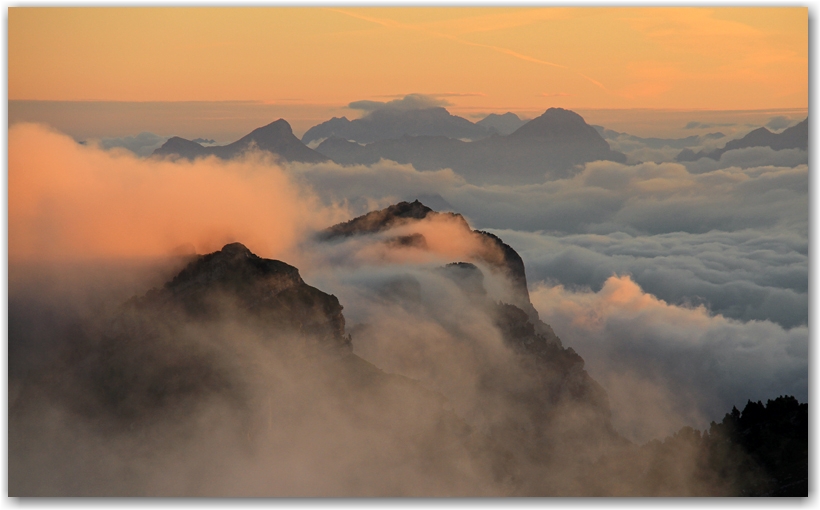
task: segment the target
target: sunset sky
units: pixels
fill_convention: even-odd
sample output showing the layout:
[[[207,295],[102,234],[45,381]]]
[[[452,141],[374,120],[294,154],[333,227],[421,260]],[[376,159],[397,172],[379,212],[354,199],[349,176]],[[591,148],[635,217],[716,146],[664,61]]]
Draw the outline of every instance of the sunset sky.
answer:
[[[413,92],[435,96],[453,112],[465,116],[508,111],[534,115],[553,105],[573,109],[666,109],[743,110],[808,108],[808,9],[799,8],[312,8],[76,8],[9,8],[8,100],[155,102],[204,101],[249,101],[289,119],[298,131],[333,115],[358,116],[345,105],[358,100],[387,100]]]

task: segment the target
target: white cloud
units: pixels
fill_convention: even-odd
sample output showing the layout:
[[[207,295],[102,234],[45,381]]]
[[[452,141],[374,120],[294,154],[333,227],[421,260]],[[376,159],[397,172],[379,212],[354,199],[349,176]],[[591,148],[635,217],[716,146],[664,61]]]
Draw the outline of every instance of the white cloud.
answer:
[[[627,276],[611,276],[598,292],[569,290],[564,287],[540,285],[531,293],[533,302],[544,320],[550,324],[565,344],[582,353],[592,376],[607,388],[612,403],[615,423],[627,435],[637,439],[664,436],[686,424],[703,427],[711,420],[718,420],[734,405],[742,408],[748,399],[765,401],[783,394],[795,395],[802,403],[808,400],[808,327],[786,329],[767,321],[739,322],[710,314],[704,307],[691,308],[671,305],[645,292]]]

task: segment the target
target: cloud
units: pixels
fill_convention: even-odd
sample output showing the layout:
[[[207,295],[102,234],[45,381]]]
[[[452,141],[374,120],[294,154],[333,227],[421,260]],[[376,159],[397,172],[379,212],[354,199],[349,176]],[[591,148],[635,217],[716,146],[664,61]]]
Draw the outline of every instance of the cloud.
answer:
[[[465,183],[458,175],[449,170],[418,172],[411,167],[385,162],[369,167],[347,167],[331,164],[313,167],[295,167],[319,196],[339,200],[366,196],[375,203],[422,194],[438,194],[479,228],[509,228],[517,230],[604,234],[621,231],[633,235],[677,232],[704,233],[713,230],[733,231],[751,228],[807,228],[808,166],[726,167],[702,173],[691,173],[684,164],[667,162],[630,165],[599,161],[588,164],[573,177],[539,184],[515,186],[494,185],[478,186]],[[776,155],[783,162],[800,162],[801,154]]]
[[[800,327],[787,330],[768,321],[739,322],[710,314],[704,307],[689,308],[671,305],[645,292],[627,276],[611,276],[598,292],[569,290],[562,286],[539,286],[531,293],[534,305],[565,343],[584,354],[590,373],[609,390],[616,426],[636,439],[669,434],[687,422],[703,428],[711,420],[719,420],[732,405],[742,407],[748,399],[765,401],[783,394],[794,394],[801,402],[808,400],[808,327]],[[668,421],[656,420],[657,416],[665,416]]]
[[[9,260],[42,259],[75,259],[164,256],[184,245],[192,245],[200,253],[216,250],[227,242],[241,240],[261,256],[282,257],[297,243],[303,232],[327,224],[340,217],[340,211],[317,206],[315,199],[292,182],[288,176],[269,159],[256,155],[237,161],[224,162],[212,158],[190,163],[140,159],[127,152],[110,152],[77,144],[69,138],[38,125],[17,124],[9,131]]]
[[[327,496],[372,496],[468,494],[500,494],[506,489],[493,478],[486,458],[494,453],[486,448],[480,458],[465,437],[435,426],[465,427],[445,398],[403,377],[387,374],[358,358],[311,352],[304,339],[261,326],[242,311],[209,320],[170,320],[145,308],[132,309],[134,320],[160,326],[148,336],[129,328],[112,339],[109,313],[80,306],[60,289],[28,286],[35,299],[22,300],[19,292],[11,295],[12,324],[30,326],[11,330],[10,337],[9,487],[15,494],[48,495]],[[76,274],[70,296],[119,295],[111,281]],[[39,354],[41,364],[22,372],[17,348],[38,335],[48,338]],[[427,332],[422,323],[416,332]]]
[[[776,131],[789,127],[793,122],[790,118],[783,116],[774,116],[764,125],[771,130]]]
[[[589,163],[572,178],[525,186],[474,186],[449,169],[425,172],[391,162],[346,167],[330,163],[280,165],[257,154],[235,161],[155,161],[81,144],[37,125],[13,125],[9,136],[10,339],[14,379],[9,401],[26,402],[17,381],[56,360],[55,342],[97,330],[70,316],[104,315],[149,284],[160,284],[178,269],[179,259],[150,268],[128,267],[127,257],[163,257],[185,243],[200,254],[239,240],[261,255],[296,264],[306,282],[340,298],[356,352],[405,385],[407,376],[440,395],[475,432],[496,431],[523,460],[541,431],[527,399],[546,398],[538,385],[551,375],[527,373],[487,311],[510,296],[510,282],[479,261],[488,300],[476,299],[440,273],[441,264],[469,259],[486,247],[449,219],[436,218],[378,233],[323,243],[311,236],[315,230],[414,195],[439,194],[479,228],[491,227],[524,257],[535,306],[565,342],[583,356],[592,375],[608,389],[618,430],[639,441],[668,434],[683,425],[701,426],[749,398],[765,399],[789,392],[806,401],[808,331],[804,325],[787,329],[777,324],[801,324],[807,313],[808,235],[808,166],[725,167],[697,174],[678,163],[623,165],[607,162]],[[25,447],[53,459],[48,472],[73,475],[63,480],[113,484],[130,476],[117,490],[216,493],[283,491],[316,494],[362,493],[503,492],[510,487],[490,474],[485,463],[460,442],[442,444],[440,435],[417,434],[440,412],[441,401],[359,393],[349,376],[322,365],[306,367],[301,355],[280,360],[259,346],[266,334],[240,317],[235,321],[185,329],[159,358],[176,363],[192,353],[209,358],[251,411],[244,414],[218,399],[202,401],[181,421],[123,430],[117,439],[100,435],[98,421],[82,422],[65,409],[29,407],[43,420],[13,425],[44,425],[46,438],[26,435]],[[525,490],[566,486],[583,466],[578,452],[596,447],[598,437],[578,433],[583,440],[554,445],[563,469],[524,460],[519,467]],[[583,430],[587,408],[567,404],[556,411],[562,430]],[[41,473],[36,461],[15,473]],[[85,374],[86,365],[69,363],[65,370]],[[60,386],[83,403],[84,392]],[[413,454],[420,451],[442,461],[432,463]],[[714,314],[717,310],[747,322]],[[48,371],[53,382],[63,374]]]
[[[464,214],[474,228],[491,229],[524,256],[530,281],[549,280],[568,285],[588,285],[597,290],[612,273],[629,273],[649,292],[673,303],[704,303],[711,311],[741,320],[771,320],[788,327],[807,323],[808,169],[807,165],[749,167],[705,168],[703,173],[694,173],[689,165],[671,162],[624,165],[608,162],[592,162],[572,178],[525,186],[474,186],[450,170],[419,172],[411,166],[382,161],[374,165],[344,167],[332,164],[292,166],[291,170],[327,204],[341,203],[357,215],[398,201],[438,194],[457,212]],[[782,163],[799,163],[802,154],[758,149],[727,152],[730,162],[772,156]]]
[[[387,160],[382,160],[372,165],[358,165],[344,166],[333,163],[310,164],[294,163],[287,167],[294,177],[312,188],[325,204],[344,203],[353,215],[360,215],[405,200],[412,201],[421,196],[436,194],[438,190],[454,189],[466,184],[465,179],[449,169],[419,172],[410,165],[404,165]]]
[[[703,173],[731,167],[747,168],[771,166],[780,167],[794,167],[808,164],[808,152],[797,148],[793,149],[775,150],[769,147],[751,147],[747,148],[730,150],[722,154],[720,160],[716,161],[710,158],[702,158],[697,161],[683,163],[691,173]]]
[[[450,102],[438,96],[434,96],[422,94],[408,94],[402,98],[385,102],[366,100],[356,101],[349,103],[348,107],[352,109],[364,111],[368,113],[377,110],[385,109],[406,110],[413,110],[449,106]]]
[[[525,261],[530,282],[547,281],[561,284],[569,288],[588,288],[598,292],[612,274],[627,274],[647,292],[672,304],[683,305],[704,305],[709,310],[737,320],[769,320],[787,328],[808,324],[808,240],[799,234],[778,229],[762,230],[747,229],[735,232],[714,231],[698,234],[680,232],[654,235],[629,235],[624,233],[559,235],[498,230],[493,231],[517,250]]]

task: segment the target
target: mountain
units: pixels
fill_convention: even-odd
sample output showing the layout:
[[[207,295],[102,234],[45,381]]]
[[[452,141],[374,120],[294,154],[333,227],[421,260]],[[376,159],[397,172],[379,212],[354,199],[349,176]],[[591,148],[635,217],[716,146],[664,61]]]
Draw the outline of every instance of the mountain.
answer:
[[[510,134],[526,123],[513,113],[508,112],[503,114],[490,114],[482,120],[477,122],[476,125],[481,126],[488,130],[489,132],[501,135],[506,135]]]
[[[708,152],[700,151],[696,153],[690,149],[685,149],[676,157],[676,161],[696,161],[701,158],[705,157],[717,160],[726,152],[730,150],[754,147],[769,147],[774,150],[795,149],[808,150],[808,117],[805,120],[778,133],[774,133],[763,127],[753,130],[740,139],[730,141],[722,148]]]
[[[192,256],[163,283],[92,319],[62,321],[69,304],[55,296],[45,296],[45,312],[9,299],[8,488],[11,496],[59,495],[244,496],[602,496],[759,495],[806,496],[808,487],[808,407],[787,396],[735,410],[703,434],[687,426],[670,438],[639,446],[622,439],[612,427],[607,392],[585,371],[583,358],[560,340],[530,304],[522,258],[497,236],[472,229],[462,215],[436,212],[418,201],[398,203],[320,231],[316,249],[385,247],[398,252],[429,250],[435,236],[428,227],[448,225],[448,236],[469,239],[477,247],[449,261],[394,274],[380,284],[375,270],[357,298],[383,304],[387,328],[361,323],[347,331],[341,300],[306,283],[296,266],[257,256],[241,243],[230,243],[214,253]],[[52,339],[41,346],[52,361],[21,371],[16,356],[20,335]],[[359,354],[375,341],[394,365],[378,366]],[[437,326],[427,323],[436,312],[446,314]],[[455,300],[454,307],[441,309],[441,300]],[[452,321],[450,315],[466,314],[467,321]],[[453,345],[446,345],[441,332],[449,334]],[[499,281],[512,283],[509,295]]]
[[[701,145],[706,140],[722,138],[725,136],[722,132],[709,133],[705,135],[693,135],[686,137],[673,139],[649,137],[640,137],[623,132],[619,132],[596,125],[593,127],[607,140],[626,140],[636,142],[651,148],[658,149],[666,147],[682,149],[694,146]]]
[[[451,168],[474,184],[527,184],[568,177],[577,171],[577,165],[596,160],[626,161],[626,156],[619,152],[613,151],[599,133],[576,113],[558,108],[551,108],[540,116],[528,122],[507,136],[494,135],[477,141],[467,142],[441,136],[404,136],[400,138],[374,142],[364,146],[338,138],[328,138],[315,149],[340,164],[372,164],[381,159],[388,159],[404,164],[413,164],[418,170],[432,170]]]
[[[298,139],[293,133],[290,125],[283,118],[257,129],[233,143],[223,146],[203,146],[196,142],[177,137],[170,138],[167,142],[153,152],[153,156],[175,156],[191,159],[213,155],[223,159],[230,159],[238,156],[250,150],[259,150],[269,152],[288,162],[306,162],[311,163],[327,161],[327,158],[309,148]]]
[[[472,260],[484,262],[504,274],[513,285],[514,294],[512,298],[515,305],[526,311],[528,317],[534,319],[542,330],[548,334],[552,342],[560,342],[549,327],[538,321],[538,315],[530,301],[528,290],[524,264],[519,254],[499,238],[491,233],[471,229],[464,217],[456,213],[439,213],[424,205],[418,199],[413,202],[401,202],[381,210],[372,211],[355,219],[329,227],[320,234],[321,239],[327,240],[378,233],[424,219],[445,218],[455,222],[466,234],[479,239],[487,248],[476,253]]]
[[[353,353],[339,299],[305,283],[295,266],[257,256],[240,243],[231,243],[214,253],[194,257],[185,268],[164,284],[125,302],[113,317],[101,317],[98,323],[85,323],[58,342],[59,360],[21,386],[9,408],[9,492],[17,496],[52,495],[349,496],[500,494],[505,483],[495,483],[493,472],[510,463],[509,456],[457,416],[445,397],[404,376],[387,373]],[[417,474],[413,484],[395,484],[389,480],[397,465]],[[51,423],[63,423],[70,434],[49,432]],[[464,463],[470,464],[472,480],[458,473]],[[236,469],[240,469],[246,482],[236,484]],[[307,484],[302,469],[315,473]],[[459,481],[442,485],[440,476]]]
[[[486,286],[482,270],[525,280],[520,256],[496,237],[470,230],[463,217],[446,215],[485,243],[486,251],[475,256],[476,264],[459,260],[429,270],[429,277],[454,282],[469,302],[494,325],[509,350],[501,359],[489,358],[471,367],[481,384],[474,397],[451,389],[463,376],[441,372],[452,383],[440,385],[379,368],[355,353],[356,342],[375,335],[390,344],[391,331],[359,328],[347,333],[339,299],[305,283],[297,268],[280,261],[261,258],[237,242],[216,252],[196,257],[164,284],[128,300],[113,315],[82,326],[58,344],[65,354],[15,394],[9,410],[9,491],[15,495],[226,495],[431,496],[578,494],[578,487],[563,488],[564,471],[556,468],[595,459],[603,445],[621,441],[610,425],[606,392],[584,371],[582,357],[562,345],[550,328],[513,303],[498,302]],[[356,242],[406,222],[420,221],[440,214],[417,202],[400,204],[328,229],[325,243]],[[425,307],[420,282],[409,277],[375,295]],[[49,414],[41,409],[55,409],[71,434],[48,433]],[[484,348],[469,332],[456,333],[466,349],[481,353]],[[402,246],[424,246],[424,241],[412,236],[390,241]],[[529,305],[525,282],[513,299]],[[236,485],[235,470],[240,470],[249,483]],[[304,470],[320,473],[303,484]],[[592,437],[596,440],[580,444],[575,435]],[[430,363],[448,363],[446,356]],[[410,484],[397,481],[410,475]],[[37,459],[50,458],[45,467]]]
[[[335,118],[312,127],[303,135],[302,140],[305,144],[331,138],[339,138],[360,143],[370,143],[383,140],[399,138],[406,135],[413,136],[442,136],[450,138],[475,140],[489,136],[492,133],[483,126],[475,124],[461,117],[450,114],[444,107],[405,110],[393,108],[384,108],[373,111],[359,119],[349,120],[345,117]]]

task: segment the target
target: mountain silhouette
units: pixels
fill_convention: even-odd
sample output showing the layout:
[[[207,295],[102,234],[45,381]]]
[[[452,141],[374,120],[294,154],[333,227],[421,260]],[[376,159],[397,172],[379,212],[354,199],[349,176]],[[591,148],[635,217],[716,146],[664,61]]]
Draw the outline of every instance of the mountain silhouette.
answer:
[[[474,184],[527,184],[568,177],[578,171],[577,165],[597,160],[626,161],[625,154],[611,150],[608,144],[594,128],[586,123],[579,114],[559,108],[551,108],[540,116],[528,122],[507,136],[494,135],[477,141],[467,142],[442,136],[410,136],[374,142],[363,146],[340,138],[328,138],[315,149],[340,164],[373,164],[382,158],[413,166],[420,170],[452,169]]]
[[[476,122],[476,125],[483,127],[492,133],[495,133],[501,135],[506,135],[510,134],[526,123],[513,113],[508,112],[500,115],[493,113],[488,115],[480,121]]]
[[[222,159],[231,159],[251,150],[259,150],[269,152],[288,162],[306,162],[311,163],[327,161],[326,157],[314,151],[301,142],[293,133],[291,127],[287,121],[280,119],[272,123],[254,130],[249,134],[230,144],[222,146],[203,146],[196,142],[178,137],[173,137],[153,152],[153,156],[176,156],[189,159],[214,155]]]
[[[700,151],[696,153],[690,149],[685,149],[676,157],[676,161],[695,161],[704,157],[719,160],[724,153],[730,150],[754,147],[769,147],[774,150],[795,149],[808,150],[808,117],[799,123],[786,129],[780,133],[774,133],[763,127],[753,130],[740,139],[730,141],[722,148],[708,152]]]
[[[414,136],[442,136],[450,138],[475,140],[489,136],[492,132],[483,126],[475,124],[466,119],[450,114],[443,106],[434,108],[414,109],[381,108],[373,111],[359,119],[349,120],[345,117],[332,119],[312,127],[302,136],[302,141],[307,144],[311,142],[332,138],[339,138],[360,143],[371,143],[376,141],[400,138],[405,135]]]

